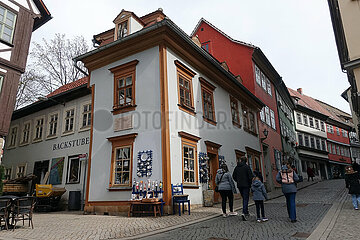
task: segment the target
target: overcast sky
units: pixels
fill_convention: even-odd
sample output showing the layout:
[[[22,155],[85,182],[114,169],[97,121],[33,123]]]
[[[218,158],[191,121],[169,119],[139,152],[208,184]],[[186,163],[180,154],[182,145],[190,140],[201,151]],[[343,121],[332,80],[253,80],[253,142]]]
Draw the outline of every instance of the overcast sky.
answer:
[[[304,94],[328,103],[350,113],[349,105],[340,95],[349,85],[346,76],[341,70],[334,37],[327,1],[323,0],[229,0],[220,1],[216,0],[191,1],[187,0],[178,1],[162,0],[126,0],[104,0],[100,1],[90,0],[43,0],[53,17],[54,18],[33,33],[32,41],[40,42],[42,38],[50,39],[54,37],[55,33],[65,33],[67,38],[82,35],[90,43],[93,35],[100,33],[114,27],[112,22],[122,9],[132,11],[140,17],[146,14],[161,8],[170,19],[189,35],[202,17],[233,38],[242,41],[250,43],[260,47],[275,68],[282,77],[287,86],[294,89],[303,88]]]

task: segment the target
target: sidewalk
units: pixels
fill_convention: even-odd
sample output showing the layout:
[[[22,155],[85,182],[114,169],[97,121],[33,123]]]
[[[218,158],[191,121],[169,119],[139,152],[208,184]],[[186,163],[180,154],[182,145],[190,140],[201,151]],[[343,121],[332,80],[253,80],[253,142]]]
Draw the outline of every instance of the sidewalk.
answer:
[[[176,215],[172,215],[154,218],[155,217],[130,217],[132,218],[117,216],[91,215],[83,215],[82,212],[70,212],[40,213],[35,213],[33,219],[34,225],[34,229],[28,228],[26,222],[24,228],[19,221],[18,227],[14,232],[10,231],[0,231],[0,240],[21,239],[75,239],[138,239],[145,236],[149,236],[202,221],[220,216],[221,214],[221,204],[217,204],[213,207],[202,207],[192,210],[191,215],[185,214],[181,216]],[[281,189],[269,193],[269,198],[273,199],[282,196]],[[242,199],[234,200],[234,209],[240,210],[242,206]],[[300,189],[316,183],[306,181],[298,185],[298,189]]]

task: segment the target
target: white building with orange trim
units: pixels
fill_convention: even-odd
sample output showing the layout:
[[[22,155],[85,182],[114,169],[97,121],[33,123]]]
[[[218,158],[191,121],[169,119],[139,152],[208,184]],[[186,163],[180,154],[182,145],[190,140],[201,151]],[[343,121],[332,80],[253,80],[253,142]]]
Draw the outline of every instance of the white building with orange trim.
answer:
[[[209,186],[201,181],[201,167],[199,163],[200,156],[208,156],[210,168],[210,187],[214,189],[214,178],[220,162],[225,161],[232,172],[240,156],[247,155],[252,165],[257,165],[263,172],[263,163],[261,159],[260,144],[256,115],[264,105],[214,58],[170,20],[159,10],[138,18],[134,13],[122,10],[114,21],[114,28],[94,36],[94,43],[99,45],[96,49],[74,59],[83,62],[90,72],[89,85],[92,91],[92,109],[94,116],[92,121],[85,211],[114,213],[127,210],[131,197],[133,181],[162,181],[164,188],[163,198],[167,206],[171,206],[171,184],[183,183],[185,193],[190,195],[191,205],[202,205],[203,200],[202,191]],[[141,160],[150,160],[145,170]],[[219,197],[215,193],[215,200]]]

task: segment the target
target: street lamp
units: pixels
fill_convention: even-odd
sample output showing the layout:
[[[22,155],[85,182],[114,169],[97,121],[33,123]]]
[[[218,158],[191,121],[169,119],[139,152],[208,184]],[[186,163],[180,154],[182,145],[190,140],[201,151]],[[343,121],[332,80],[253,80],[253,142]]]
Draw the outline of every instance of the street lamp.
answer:
[[[46,97],[42,96],[41,96],[37,98],[38,100],[43,101],[48,101],[49,100],[54,102],[58,104],[60,104],[64,106],[65,106],[65,102],[60,102],[51,98]]]
[[[265,128],[263,131],[264,136],[265,137],[261,138],[261,142],[263,142],[266,138],[267,140],[267,138],[269,131]]]

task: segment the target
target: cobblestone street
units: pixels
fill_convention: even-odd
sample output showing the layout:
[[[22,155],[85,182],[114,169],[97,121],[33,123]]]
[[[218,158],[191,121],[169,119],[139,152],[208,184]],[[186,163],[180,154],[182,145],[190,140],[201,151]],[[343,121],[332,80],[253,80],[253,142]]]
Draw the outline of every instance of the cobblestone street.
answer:
[[[121,239],[125,238],[140,239],[242,239],[288,239],[296,234],[304,239],[314,230],[330,208],[333,202],[340,197],[344,191],[344,180],[325,181],[312,185],[300,190],[297,195],[297,208],[298,222],[294,224],[290,223],[287,217],[284,197],[275,198],[265,203],[265,212],[270,221],[263,223],[255,223],[254,207],[249,207],[252,215],[249,221],[243,222],[239,216],[225,218],[219,217],[221,211],[219,207],[194,209],[190,216],[186,214],[181,216],[173,215],[155,218],[151,217],[131,217],[92,215],[83,215],[79,212],[36,213],[34,217],[34,230],[19,223],[16,231],[0,231],[0,240],[23,239]],[[346,201],[343,205],[344,209],[339,216],[338,221],[328,239],[337,239],[341,237],[345,239],[356,239],[357,229],[353,226],[349,226],[347,219],[351,222],[360,222],[360,213],[352,209],[350,199],[347,195]],[[240,205],[240,200],[236,200],[236,207]],[[276,197],[276,193],[271,193],[271,197]]]

